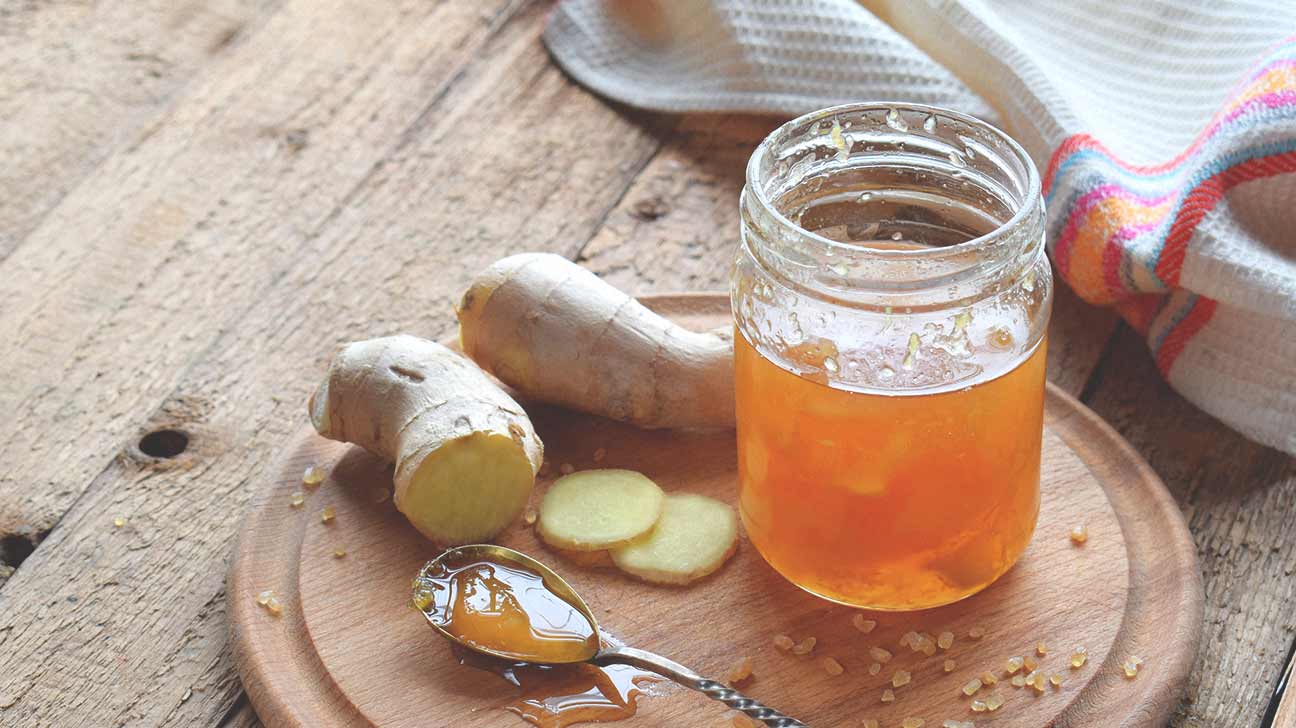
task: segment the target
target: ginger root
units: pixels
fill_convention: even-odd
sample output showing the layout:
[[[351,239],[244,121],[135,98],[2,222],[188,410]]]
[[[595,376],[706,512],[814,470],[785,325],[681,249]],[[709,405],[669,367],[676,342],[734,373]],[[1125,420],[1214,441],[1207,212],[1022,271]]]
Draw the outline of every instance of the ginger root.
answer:
[[[347,344],[334,358],[326,376],[309,403],[310,419],[321,436],[352,443],[395,463],[394,504],[421,533],[438,544],[453,545],[490,539],[518,517],[527,504],[542,457],[542,444],[522,408],[471,362],[439,344],[411,336],[401,335]]]
[[[525,397],[630,423],[645,428],[698,427],[733,427],[734,419],[732,333],[727,331],[704,333],[690,332],[659,316],[588,271],[562,257],[550,254],[529,253],[503,258],[478,275],[464,295],[458,310],[462,348],[469,357]]]

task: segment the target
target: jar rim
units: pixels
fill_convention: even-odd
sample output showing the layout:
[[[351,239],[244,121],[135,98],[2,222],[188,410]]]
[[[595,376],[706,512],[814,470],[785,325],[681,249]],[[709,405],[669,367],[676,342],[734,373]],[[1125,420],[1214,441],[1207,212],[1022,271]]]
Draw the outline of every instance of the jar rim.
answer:
[[[1035,163],[1020,143],[994,124],[964,113],[941,107],[915,103],[879,101],[841,104],[809,112],[786,122],[768,134],[751,154],[745,172],[746,187],[776,223],[831,251],[848,251],[857,258],[870,258],[880,261],[917,261],[943,258],[977,252],[989,248],[1037,215],[1043,204],[1040,177]],[[953,245],[938,247],[900,249],[868,247],[837,241],[802,227],[786,216],[774,203],[760,178],[762,165],[773,150],[773,142],[782,135],[789,135],[795,128],[832,119],[847,113],[890,112],[894,110],[913,112],[952,119],[988,133],[1011,153],[1012,158],[1026,173],[1024,193],[1012,216],[984,234]]]

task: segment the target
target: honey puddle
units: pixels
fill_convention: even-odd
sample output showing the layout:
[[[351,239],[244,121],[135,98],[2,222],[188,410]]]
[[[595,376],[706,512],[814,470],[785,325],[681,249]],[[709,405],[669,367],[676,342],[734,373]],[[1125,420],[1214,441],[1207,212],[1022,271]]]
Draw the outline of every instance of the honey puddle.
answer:
[[[487,649],[510,659],[495,658],[458,647],[453,651],[461,664],[495,673],[519,690],[519,694],[503,707],[527,722],[545,728],[558,728],[579,723],[623,720],[636,714],[638,697],[665,680],[658,675],[627,665],[601,667],[582,662],[597,653],[600,638],[595,627],[578,608],[550,589],[541,575],[522,566],[474,559],[458,563],[441,563],[421,573],[415,584],[415,603],[434,623],[467,644]],[[557,665],[536,665],[530,661],[573,663]]]
[[[504,705],[504,709],[541,728],[561,728],[580,723],[610,722],[628,719],[636,714],[640,695],[656,695],[654,688],[666,682],[661,676],[627,665],[612,665],[601,667],[588,664],[549,666],[507,662],[455,647],[455,652],[461,664],[497,674],[521,692]]]

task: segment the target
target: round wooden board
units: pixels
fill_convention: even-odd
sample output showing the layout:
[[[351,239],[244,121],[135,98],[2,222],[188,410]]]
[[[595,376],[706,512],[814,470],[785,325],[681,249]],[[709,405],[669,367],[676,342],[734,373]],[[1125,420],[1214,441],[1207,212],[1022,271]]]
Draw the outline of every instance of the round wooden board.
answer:
[[[854,725],[872,716],[888,727],[915,715],[934,728],[949,718],[1003,727],[1163,726],[1178,699],[1198,647],[1203,607],[1195,549],[1177,507],[1157,477],[1121,437],[1083,405],[1051,385],[1047,396],[1040,520],[1034,540],[1020,563],[989,589],[957,605],[913,614],[870,614],[880,625],[868,636],[851,626],[852,610],[806,595],[774,573],[748,543],[715,575],[689,588],[656,587],[637,582],[613,570],[583,568],[564,561],[537,541],[532,529],[518,523],[497,540],[553,564],[586,598],[605,629],[627,643],[659,652],[710,676],[721,676],[738,658],[753,657],[756,678],[744,686],[750,694],[816,727]],[[444,642],[409,605],[410,579],[439,550],[415,532],[379,493],[390,489],[391,468],[361,450],[319,438],[306,426],[290,440],[253,501],[227,582],[231,631],[243,682],[258,713],[267,726],[449,726],[462,727],[523,725],[501,709],[515,691],[496,676],[456,664]],[[547,407],[529,407],[551,463],[590,467],[626,467],[644,472],[666,489],[702,492],[733,502],[737,496],[733,433],[651,432]],[[1041,668],[1066,678],[1063,686],[1040,695],[999,682],[1006,705],[995,713],[972,713],[960,687],[987,669],[1001,676],[1008,656],[1031,654],[1040,640],[1049,647]],[[682,689],[643,699],[640,712],[626,726],[728,726],[723,707]],[[712,328],[729,320],[728,298],[714,293],[645,297],[644,304],[692,329]],[[909,629],[936,634],[947,629],[958,635],[952,649],[930,658],[898,645]],[[331,474],[300,509],[288,502],[308,465],[324,466]],[[819,639],[814,655],[800,658],[773,648],[770,638],[779,633]],[[867,648],[877,644],[897,654],[880,675],[869,675]],[[894,704],[879,702],[896,668],[912,671],[912,683],[897,690]],[[271,617],[254,599],[264,589],[273,589],[285,605],[282,617]],[[1136,680],[1126,680],[1119,666],[1129,654],[1146,660]],[[1075,671],[1066,662],[1074,645],[1088,648],[1089,663]],[[1072,546],[1067,532],[1083,522],[1091,535],[1084,547]],[[832,678],[818,664],[822,656],[834,656],[846,673]],[[326,525],[319,518],[325,504],[336,507],[336,521]],[[980,641],[967,637],[973,625],[988,630]],[[544,492],[554,475],[539,479],[534,498]],[[942,672],[946,657],[958,664],[952,675]],[[592,454],[602,447],[607,457],[596,466]]]

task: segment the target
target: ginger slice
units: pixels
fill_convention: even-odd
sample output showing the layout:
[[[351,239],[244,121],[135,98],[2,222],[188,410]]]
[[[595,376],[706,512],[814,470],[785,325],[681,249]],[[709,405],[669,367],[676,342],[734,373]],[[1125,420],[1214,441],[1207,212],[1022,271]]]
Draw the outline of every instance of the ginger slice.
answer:
[[[718,569],[737,548],[737,520],[732,507],[722,502],[702,495],[687,493],[674,493],[666,497],[660,520],[647,537],[611,551],[612,560],[619,569],[640,579],[655,583],[682,585],[701,579]]]
[[[544,541],[555,548],[572,551],[597,551],[624,545],[648,533],[657,522],[662,512],[664,496],[660,488],[646,476],[630,470],[604,469],[583,471],[560,477],[548,490],[541,501],[537,531]]]

